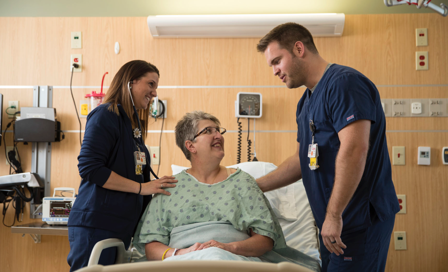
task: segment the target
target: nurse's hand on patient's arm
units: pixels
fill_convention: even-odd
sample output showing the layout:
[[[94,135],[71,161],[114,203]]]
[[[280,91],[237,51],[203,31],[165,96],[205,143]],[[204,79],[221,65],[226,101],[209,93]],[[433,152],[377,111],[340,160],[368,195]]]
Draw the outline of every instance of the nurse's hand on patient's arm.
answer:
[[[334,216],[327,213],[324,223],[323,223],[321,235],[324,244],[330,253],[334,253],[338,256],[344,253],[343,249],[347,246],[342,242],[341,237],[342,229],[343,225],[343,221],[341,216]]]
[[[155,194],[159,193],[167,195],[172,195],[167,191],[163,189],[165,188],[171,188],[176,187],[175,183],[177,183],[177,180],[172,176],[164,176],[164,177],[145,183],[142,184],[141,195],[146,195]]]
[[[151,181],[151,182],[141,184],[132,180],[123,177],[112,171],[109,177],[103,187],[104,188],[117,191],[126,192],[143,195],[147,195],[159,193],[169,195],[171,194],[160,187],[166,188],[170,188],[175,187],[174,183],[178,183],[173,176],[165,176],[160,179]]]

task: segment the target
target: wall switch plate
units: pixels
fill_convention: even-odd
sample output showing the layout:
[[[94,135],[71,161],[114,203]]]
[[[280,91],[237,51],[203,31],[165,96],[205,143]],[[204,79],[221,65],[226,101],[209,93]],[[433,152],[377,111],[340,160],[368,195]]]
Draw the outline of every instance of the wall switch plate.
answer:
[[[429,58],[428,57],[428,51],[417,51],[416,54],[416,70],[426,70],[430,69],[428,67]]]
[[[429,147],[418,147],[418,165],[430,165],[431,152],[431,148]]]
[[[82,39],[81,32],[71,32],[71,48],[74,49],[78,49],[82,48]]]
[[[428,46],[428,37],[427,28],[417,28],[416,31],[416,46]]]
[[[393,161],[393,165],[405,165],[405,147],[403,146],[394,146],[392,147]]]
[[[395,250],[407,250],[407,245],[406,232],[404,231],[395,231],[394,234],[394,238]]]
[[[73,71],[76,72],[82,72],[82,54],[73,54],[71,55],[70,66],[70,72],[72,71],[72,67],[74,63],[78,64],[80,66],[77,68],[73,68]]]
[[[19,101],[9,101],[8,104],[9,109],[6,111],[8,115],[8,118],[12,119],[14,116],[16,112],[20,110],[19,107]]]
[[[151,165],[159,165],[160,163],[160,150],[158,146],[152,146],[148,148],[150,149],[149,150],[151,158]]]
[[[397,196],[399,203],[400,207],[400,211],[397,213],[402,214],[406,214],[406,195],[397,195]]]

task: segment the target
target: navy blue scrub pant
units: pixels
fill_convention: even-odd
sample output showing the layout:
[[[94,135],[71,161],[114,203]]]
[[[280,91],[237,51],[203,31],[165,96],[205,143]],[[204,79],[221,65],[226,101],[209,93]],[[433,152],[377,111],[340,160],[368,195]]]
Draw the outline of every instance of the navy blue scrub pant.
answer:
[[[81,227],[69,227],[68,231],[68,235],[70,246],[70,251],[67,260],[70,267],[70,271],[75,271],[87,266],[93,248],[96,243],[105,239],[114,238],[122,239],[126,249],[129,248],[131,237],[132,236],[100,229]],[[99,261],[99,264],[104,265],[110,265],[115,263],[116,255],[116,248],[110,248],[102,251]]]
[[[322,261],[322,272],[334,272],[338,271],[351,272],[351,271],[376,272],[384,271],[392,233],[395,220],[395,215],[383,222],[382,222],[375,216],[370,227],[365,229],[350,233],[345,233],[341,236],[342,242],[348,247],[342,251],[344,251],[344,255],[337,255],[328,251],[322,241],[322,237],[319,234],[320,242],[320,249]]]

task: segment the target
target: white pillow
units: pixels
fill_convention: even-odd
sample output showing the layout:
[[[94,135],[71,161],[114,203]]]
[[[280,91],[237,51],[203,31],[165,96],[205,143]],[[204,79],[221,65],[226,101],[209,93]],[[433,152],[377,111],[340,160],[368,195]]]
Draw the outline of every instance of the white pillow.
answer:
[[[302,181],[301,180],[282,188],[265,193],[282,228],[288,246],[300,251],[320,261],[319,256],[318,230],[310,207]],[[256,179],[265,175],[277,168],[274,164],[265,162],[246,162],[230,166],[227,168],[239,168],[252,176]],[[190,167],[172,165],[173,176]]]

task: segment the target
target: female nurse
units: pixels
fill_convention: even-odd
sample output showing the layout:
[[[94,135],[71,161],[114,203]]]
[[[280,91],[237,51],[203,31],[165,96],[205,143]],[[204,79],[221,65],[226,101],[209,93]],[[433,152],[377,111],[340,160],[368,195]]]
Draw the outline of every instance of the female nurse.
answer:
[[[150,181],[150,158],[149,153],[144,143],[148,126],[149,104],[153,98],[157,96],[157,90],[159,79],[159,71],[153,64],[140,60],[133,60],[122,66],[115,76],[102,104],[91,111],[87,118],[85,133],[78,161],[79,172],[82,179],[77,197],[69,217],[68,225],[69,233],[70,251],[67,260],[72,272],[87,265],[92,249],[97,242],[109,238],[117,238],[122,240],[128,249],[132,237],[143,209],[150,200],[152,194],[171,194],[163,189],[175,187],[176,179],[167,176]],[[108,249],[102,253],[99,263],[103,265],[115,264],[116,249]]]

